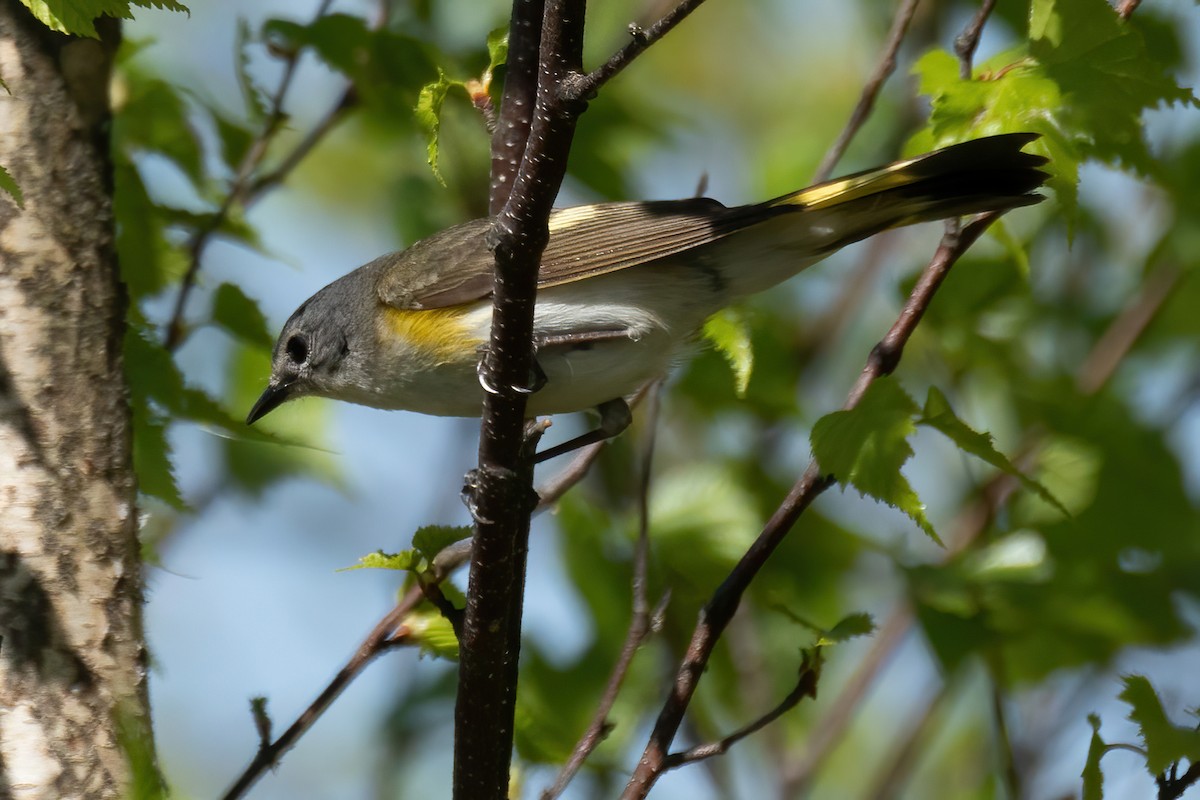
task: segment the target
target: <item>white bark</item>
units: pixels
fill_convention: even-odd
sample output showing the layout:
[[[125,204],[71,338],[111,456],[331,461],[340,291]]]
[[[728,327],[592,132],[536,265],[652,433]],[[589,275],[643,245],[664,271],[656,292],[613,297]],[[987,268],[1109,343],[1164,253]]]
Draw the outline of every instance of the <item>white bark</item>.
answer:
[[[25,209],[0,196],[0,636],[0,798],[125,798],[132,774],[117,731],[130,728],[148,730],[145,660],[141,626],[141,593],[128,403],[121,359],[124,301],[116,271],[106,130],[109,45],[49,34],[16,0],[0,0],[0,74],[12,95],[0,94],[0,160],[25,192]]]

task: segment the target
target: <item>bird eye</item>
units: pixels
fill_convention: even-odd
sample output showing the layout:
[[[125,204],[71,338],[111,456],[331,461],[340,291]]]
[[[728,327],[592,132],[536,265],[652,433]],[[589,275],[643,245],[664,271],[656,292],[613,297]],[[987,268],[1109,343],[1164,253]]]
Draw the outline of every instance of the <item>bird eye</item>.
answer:
[[[303,337],[299,335],[294,335],[286,342],[286,352],[293,363],[298,365],[302,364],[307,360],[309,352],[307,343]]]

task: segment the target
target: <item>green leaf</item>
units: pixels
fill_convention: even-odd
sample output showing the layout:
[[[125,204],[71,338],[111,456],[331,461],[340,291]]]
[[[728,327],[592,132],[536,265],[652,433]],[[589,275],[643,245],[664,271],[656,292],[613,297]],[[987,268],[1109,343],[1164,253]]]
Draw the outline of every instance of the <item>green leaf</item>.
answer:
[[[981,135],[1009,131],[1033,131],[1044,137],[1029,148],[1049,156],[1050,182],[1066,212],[1070,231],[1077,217],[1077,184],[1080,162],[1088,157],[1145,174],[1155,169],[1143,136],[1142,113],[1165,103],[1198,104],[1191,90],[1178,86],[1166,67],[1157,61],[1134,26],[1122,23],[1107,0],[1032,0],[1028,44],[987,60],[966,82],[957,76],[955,56],[942,50],[927,54],[916,65],[922,92],[932,97],[930,125],[912,140],[910,147],[937,146]]]
[[[273,338],[268,331],[266,320],[257,303],[245,295],[239,287],[230,283],[222,283],[214,294],[212,313],[213,322],[251,346],[270,351],[274,343]]]
[[[702,330],[704,338],[711,342],[716,350],[724,356],[734,373],[736,394],[740,398],[745,397],[752,373],[754,356],[749,326],[744,314],[738,310],[730,307],[716,313],[707,319]]]
[[[187,509],[178,486],[170,456],[171,450],[166,435],[165,419],[148,406],[144,399],[138,400],[135,395],[131,400],[133,441],[133,461],[139,492],[158,499],[180,512]]]
[[[817,646],[825,646],[843,642],[856,637],[868,635],[874,632],[876,626],[871,616],[867,613],[859,612],[844,617],[832,628],[822,634],[817,642]]]
[[[359,558],[359,562],[355,565],[339,569],[338,572],[352,571],[362,569],[383,569],[401,571],[411,571],[420,559],[414,550],[408,550],[393,554],[384,553],[382,549]]]
[[[872,497],[902,511],[935,541],[941,543],[924,513],[924,507],[900,469],[913,454],[907,438],[915,431],[914,417],[918,411],[917,406],[893,378],[885,377],[873,382],[855,408],[827,414],[814,424],[810,437],[813,454],[824,473],[833,475],[842,485],[851,485],[863,495]]]
[[[427,132],[427,158],[433,174],[444,187],[446,184],[438,166],[439,140],[442,107],[446,96],[451,87],[462,84],[447,79],[444,72],[438,69],[438,80],[427,84],[421,88],[414,113],[418,123]]]
[[[1088,714],[1088,721],[1092,728],[1092,735],[1084,768],[1081,774],[1082,782],[1082,800],[1103,800],[1103,775],[1100,765],[1100,761],[1107,751],[1107,745],[1100,736],[1100,718],[1094,714]]]
[[[114,212],[117,222],[117,245],[122,276],[135,300],[157,294],[183,274],[186,268],[186,261],[181,248],[169,244],[165,237],[165,220],[160,208],[150,197],[139,172],[124,154],[117,154],[114,160],[114,176],[116,187],[114,198]]]
[[[10,195],[19,208],[24,209],[23,194],[19,186],[8,171],[2,166],[0,166],[0,189]]]
[[[494,29],[487,34],[486,41],[489,58],[487,73],[490,77],[496,68],[506,63],[508,54],[508,41],[509,25],[504,25]]]
[[[1070,513],[1064,505],[1048,491],[1045,486],[1024,474],[994,447],[991,435],[974,431],[955,415],[945,395],[935,387],[930,387],[922,414],[917,423],[938,430],[954,442],[960,450],[975,456],[1015,478],[1028,489],[1034,492],[1056,508],[1066,517],[1070,517]]]
[[[373,33],[363,18],[342,13],[326,14],[306,25],[289,20],[275,19],[266,20],[261,33],[276,49],[291,53],[309,47],[329,66],[356,81],[364,75],[364,68],[367,62]]]
[[[121,70],[126,92],[124,100],[116,110],[113,125],[113,138],[126,153],[152,152],[163,156],[175,164],[199,190],[204,184],[203,155],[199,138],[191,122],[188,108],[177,88],[167,82],[146,74],[140,69],[127,65]]]
[[[98,38],[98,34],[94,26],[94,20],[101,16],[109,16],[118,19],[133,19],[128,0],[22,0],[34,17],[52,30],[69,34]]]
[[[221,145],[220,151],[222,160],[230,172],[236,173],[246,154],[256,139],[256,134],[241,123],[228,117],[217,109],[210,107],[208,110],[214,122]]]
[[[1137,27],[1122,23],[1106,0],[1033,0],[1030,15],[1030,54],[1039,62],[1047,77],[1058,85],[1066,104],[1054,112],[1059,126],[1081,145],[1082,152],[1111,164],[1128,166],[1142,172],[1151,172],[1151,159],[1144,140],[1141,118],[1144,111],[1166,103],[1197,104],[1191,91],[1181,87],[1149,51]]]
[[[255,82],[250,72],[250,47],[253,39],[249,24],[244,17],[239,16],[234,47],[235,59],[235,72],[248,118],[254,122],[260,122],[266,119],[268,112],[268,104],[263,91]]]
[[[408,629],[407,638],[419,645],[421,653],[456,661],[459,657],[459,644],[451,623],[436,610],[422,608],[405,617],[403,623]]]
[[[464,539],[470,538],[472,534],[472,528],[464,526],[427,525],[420,528],[414,533],[412,543],[414,548],[426,562],[426,566],[431,565],[436,557],[443,549]]]
[[[1129,719],[1137,724],[1145,747],[1147,768],[1151,775],[1156,776],[1164,772],[1174,763],[1185,759],[1192,763],[1200,762],[1200,730],[1176,726],[1169,721],[1158,697],[1149,681],[1142,675],[1126,675],[1123,680],[1125,687],[1119,697],[1131,707]]]
[[[1015,237],[1003,218],[999,218],[988,229],[988,233],[998,241],[1009,255],[1023,279],[1028,280],[1031,269],[1028,253],[1024,244]]]

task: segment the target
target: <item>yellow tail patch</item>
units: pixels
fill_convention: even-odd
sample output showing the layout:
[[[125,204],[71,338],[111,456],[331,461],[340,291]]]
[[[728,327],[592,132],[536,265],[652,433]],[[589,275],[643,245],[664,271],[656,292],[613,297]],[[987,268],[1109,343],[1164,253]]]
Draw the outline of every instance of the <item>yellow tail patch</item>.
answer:
[[[385,305],[385,315],[388,330],[384,334],[397,337],[438,363],[446,363],[476,358],[476,350],[485,342],[468,326],[467,319],[468,306],[455,306],[444,308],[424,310],[404,310]]]
[[[773,205],[794,205],[809,208],[817,208],[835,205],[912,183],[917,178],[908,170],[911,165],[920,158],[897,162],[886,167],[861,174],[854,175],[809,187],[776,200]]]

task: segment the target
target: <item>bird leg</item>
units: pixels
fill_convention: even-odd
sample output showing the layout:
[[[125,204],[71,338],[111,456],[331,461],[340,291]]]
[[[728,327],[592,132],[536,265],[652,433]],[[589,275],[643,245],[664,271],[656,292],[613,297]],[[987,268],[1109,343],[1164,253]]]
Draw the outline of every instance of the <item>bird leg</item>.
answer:
[[[632,414],[626,399],[618,397],[598,405],[596,409],[600,416],[600,422],[597,428],[567,441],[537,453],[533,463],[540,463],[583,447],[615,437],[626,429],[632,423]]]

